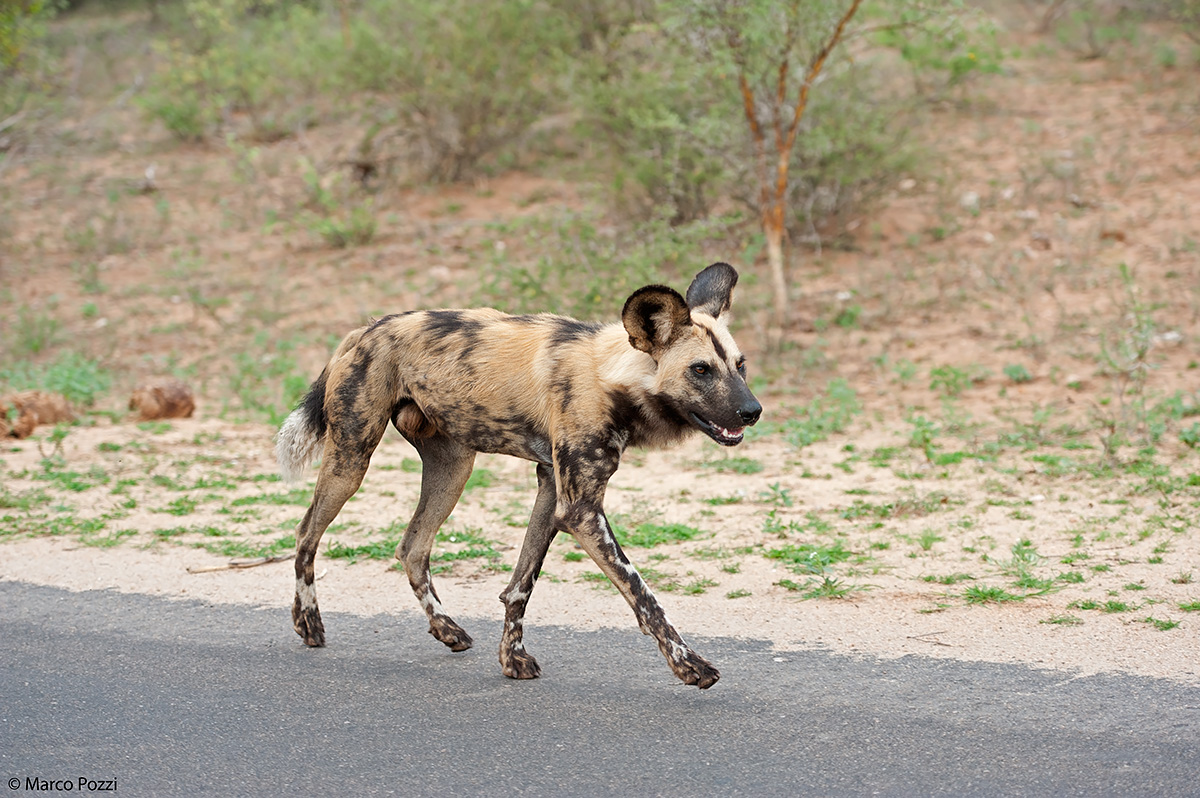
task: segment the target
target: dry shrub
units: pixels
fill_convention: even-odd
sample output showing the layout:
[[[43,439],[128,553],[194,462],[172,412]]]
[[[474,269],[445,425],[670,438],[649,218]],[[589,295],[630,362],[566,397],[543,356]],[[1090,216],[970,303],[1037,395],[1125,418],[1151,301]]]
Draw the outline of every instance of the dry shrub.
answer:
[[[137,412],[139,421],[144,421],[171,418],[190,418],[195,410],[195,400],[193,391],[188,385],[176,379],[164,379],[140,386],[132,394],[129,403],[129,410]]]
[[[28,437],[38,425],[73,421],[75,416],[67,399],[60,394],[37,391],[27,391],[8,395],[0,399],[0,436],[20,438]]]

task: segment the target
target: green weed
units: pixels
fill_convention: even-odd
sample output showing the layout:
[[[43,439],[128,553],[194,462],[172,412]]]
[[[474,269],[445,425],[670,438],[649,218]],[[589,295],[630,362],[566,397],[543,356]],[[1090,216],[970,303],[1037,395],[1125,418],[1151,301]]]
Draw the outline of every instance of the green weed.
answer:
[[[1159,631],[1168,631],[1179,626],[1181,622],[1177,621],[1164,619],[1157,619],[1151,616],[1148,616],[1142,621],[1153,626]]]
[[[234,499],[230,502],[231,506],[240,507],[255,505],[302,506],[309,506],[312,497],[311,492],[308,488],[296,488],[283,493],[250,495]]]
[[[764,466],[760,461],[742,456],[728,457],[718,460],[704,461],[702,465],[722,473],[728,472],[743,475],[748,475],[758,473],[764,470]]]
[[[792,570],[797,573],[816,574],[823,574],[835,564],[849,560],[854,553],[844,548],[842,540],[838,540],[829,545],[811,544],[791,544],[764,552],[766,558],[783,561]]]
[[[28,361],[18,361],[0,369],[0,383],[13,391],[40,390],[62,394],[73,403],[87,407],[94,405],[97,398],[108,390],[111,383],[111,375],[96,362],[77,353],[68,351],[62,353],[46,364],[38,364]]]
[[[1023,600],[1025,596],[1012,593],[998,586],[977,586],[971,585],[964,590],[963,597],[968,604],[998,603]]]
[[[972,581],[976,578],[970,574],[962,573],[953,573],[955,574],[942,575],[938,576],[934,575],[927,575],[921,578],[923,581],[947,585],[952,585],[964,581]]]
[[[1021,364],[1008,364],[1003,369],[1003,373],[1012,381],[1019,384],[1029,382],[1033,380],[1033,376],[1025,366]]]
[[[801,584],[785,578],[776,583],[790,592],[800,593],[800,598],[805,600],[827,598],[844,598],[854,592],[865,590],[863,586],[848,584],[841,580],[825,575],[821,579],[811,578]]]
[[[817,396],[805,406],[793,409],[794,415],[777,426],[766,426],[766,432],[778,429],[789,444],[798,449],[826,440],[832,434],[843,432],[855,416],[861,413],[862,407],[853,388],[844,379],[839,378],[829,381],[824,395]]]
[[[1059,614],[1043,620],[1039,623],[1067,626],[1078,626],[1084,623],[1082,619],[1077,616],[1068,614]]]
[[[360,560],[389,560],[393,558],[401,539],[399,536],[395,536],[358,545],[349,545],[343,544],[338,541],[331,541],[325,552],[325,556],[335,559],[343,559],[353,564]]]
[[[614,532],[619,542],[623,545],[642,548],[648,548],[664,544],[692,540],[708,535],[703,531],[693,527],[681,524],[671,524],[663,525],[651,523],[643,523],[631,531],[618,527],[614,527]]]

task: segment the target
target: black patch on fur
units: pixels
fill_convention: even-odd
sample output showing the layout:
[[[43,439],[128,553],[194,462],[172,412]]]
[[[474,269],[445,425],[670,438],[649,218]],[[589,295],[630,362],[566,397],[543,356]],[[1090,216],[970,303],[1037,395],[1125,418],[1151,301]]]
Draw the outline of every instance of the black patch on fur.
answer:
[[[473,334],[477,336],[483,325],[480,321],[468,317],[460,310],[434,310],[427,311],[424,326],[425,331],[432,336],[440,338],[457,333]]]
[[[573,385],[571,380],[566,377],[561,377],[554,382],[551,390],[558,396],[560,404],[560,410],[565,414],[573,397]]]
[[[727,361],[727,354],[715,335],[714,331],[706,327],[705,330],[709,337],[718,358],[723,363]]]
[[[683,430],[693,427],[684,414],[677,410],[663,399],[652,394],[647,396],[645,406],[636,402],[627,394],[618,391],[609,393],[610,409],[610,429],[629,431],[630,436],[628,445],[634,446],[639,445],[644,441],[652,428],[664,424]]]
[[[555,466],[561,481],[559,485],[560,495],[570,502],[576,502],[587,497],[598,495],[619,466],[620,452],[610,445],[611,432],[606,430],[577,441],[558,441],[554,447]]]
[[[550,345],[558,346],[595,335],[603,326],[597,323],[577,321],[573,319],[561,318],[553,318],[552,324],[553,330],[549,337]]]
[[[318,440],[324,436],[327,430],[327,420],[324,406],[328,372],[327,366],[312,384],[309,391],[297,406],[303,409],[303,414]]]
[[[360,449],[359,454],[368,458],[372,451],[360,451],[367,443],[364,439],[365,430],[372,420],[367,413],[356,412],[356,405],[364,384],[367,380],[372,360],[372,353],[369,349],[360,347],[357,351],[357,355],[346,376],[335,391],[335,397],[338,407],[338,417],[336,421],[349,440]]]
[[[377,328],[388,325],[392,321],[398,318],[409,315],[418,311],[408,311],[400,313],[386,315],[374,321],[369,325],[368,330],[364,332],[364,335],[373,331]]]

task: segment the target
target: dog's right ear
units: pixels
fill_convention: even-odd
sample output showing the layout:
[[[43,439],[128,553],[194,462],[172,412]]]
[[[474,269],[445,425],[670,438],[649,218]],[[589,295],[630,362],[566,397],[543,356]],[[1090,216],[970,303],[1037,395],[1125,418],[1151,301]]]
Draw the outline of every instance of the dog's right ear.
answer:
[[[683,297],[671,288],[659,285],[650,285],[642,288],[633,293],[624,305],[622,320],[633,347],[649,354],[657,360],[659,353],[673,342],[691,323],[689,307]]]

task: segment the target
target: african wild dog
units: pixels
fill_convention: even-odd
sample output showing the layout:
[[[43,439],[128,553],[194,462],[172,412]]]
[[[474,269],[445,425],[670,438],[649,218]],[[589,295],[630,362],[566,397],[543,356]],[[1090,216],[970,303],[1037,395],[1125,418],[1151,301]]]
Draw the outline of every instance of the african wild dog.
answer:
[[[670,288],[652,284],[633,293],[624,305],[621,324],[598,325],[547,314],[511,316],[492,309],[419,311],[389,316],[349,334],[279,433],[276,449],[283,475],[294,480],[320,451],[324,453],[313,500],[297,531],[296,593],[292,611],[294,628],[308,646],[323,646],[325,637],[314,588],[314,559],[322,534],[360,484],[389,420],[421,455],[423,471],[419,503],[396,553],[429,620],[431,634],[456,652],[470,648],[473,639],[445,613],[430,580],[429,561],[435,535],[460,498],[478,452],[503,453],[537,462],[538,494],[512,580],[500,597],[506,608],[499,658],[506,677],[537,678],[541,667],[523,645],[523,615],[549,546],[556,532],[571,533],[632,606],[642,632],[653,636],[677,678],[706,689],[719,680],[718,670],[686,645],[614,538],[602,508],[606,487],[627,446],[664,446],[698,429],[726,447],[742,442],[744,426],[756,423],[762,408],[746,385],[744,360],[727,328],[726,318],[738,272],[720,262],[699,272],[684,297]]]

